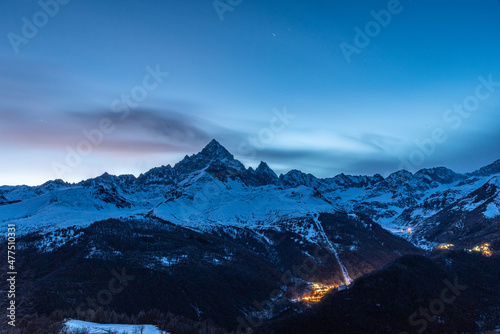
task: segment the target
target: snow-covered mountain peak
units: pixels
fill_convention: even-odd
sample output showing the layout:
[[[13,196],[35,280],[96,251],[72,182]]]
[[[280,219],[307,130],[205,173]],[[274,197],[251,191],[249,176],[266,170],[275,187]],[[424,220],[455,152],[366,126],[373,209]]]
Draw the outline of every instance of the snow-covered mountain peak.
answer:
[[[404,169],[403,169],[389,175],[386,179],[388,181],[406,181],[412,178],[413,176],[414,175],[410,172]]]
[[[278,179],[278,177],[275,173],[265,162],[261,161],[259,165],[255,171],[256,174],[260,176],[268,177],[274,179]]]
[[[55,179],[57,180],[47,181],[39,187],[45,191],[51,191],[62,187],[66,187],[70,186],[70,184],[60,179]]]
[[[191,156],[187,156],[173,167],[179,174],[188,174],[198,170],[204,169],[211,165],[215,170],[220,171],[223,166],[240,172],[245,170],[245,168],[241,162],[235,159],[233,155],[230,152],[214,139],[200,152]]]
[[[280,175],[280,181],[287,187],[297,187],[303,185],[314,188],[320,186],[320,181],[316,177],[311,174],[306,174],[298,170],[293,169],[284,175]]]
[[[143,184],[174,184],[177,180],[177,176],[175,172],[171,166],[167,165],[168,166],[163,166],[154,168],[141,175],[137,178],[137,183],[142,185]]]
[[[106,172],[105,173],[95,178],[89,179],[81,182],[78,184],[87,187],[99,185],[109,185],[113,186],[120,185],[129,185],[133,183],[136,179],[134,175],[122,175],[118,176],[112,175]]]
[[[415,173],[415,177],[421,178],[425,182],[432,182],[434,181],[443,184],[449,184],[463,178],[463,175],[455,173],[453,170],[443,167],[437,167],[435,168],[422,169]]]
[[[481,168],[478,170],[472,173],[471,174],[471,175],[490,176],[496,174],[500,174],[500,160],[497,160],[491,164]]]
[[[413,184],[415,179],[413,174],[410,172],[406,170],[400,170],[398,171],[393,173],[388,176],[385,180],[386,183],[389,187],[390,188],[394,190],[399,188],[405,185],[409,186]]]
[[[48,181],[41,185],[41,187],[54,186],[66,186],[69,184],[61,179],[56,179],[54,180]]]
[[[376,183],[381,182],[385,180],[383,176],[382,175],[377,173],[378,174],[373,175],[372,179],[372,183]]]
[[[347,175],[342,173],[332,178],[325,179],[326,182],[337,185],[344,188],[350,188],[348,187],[359,188],[364,187],[369,185],[371,181],[382,181],[383,177],[379,180],[380,179],[375,179],[371,177],[365,176],[361,176]]]
[[[226,159],[230,160],[234,159],[234,156],[224,147],[217,141],[214,139],[212,139],[209,144],[206,145],[199,154],[201,155],[208,156],[213,158],[222,159]]]

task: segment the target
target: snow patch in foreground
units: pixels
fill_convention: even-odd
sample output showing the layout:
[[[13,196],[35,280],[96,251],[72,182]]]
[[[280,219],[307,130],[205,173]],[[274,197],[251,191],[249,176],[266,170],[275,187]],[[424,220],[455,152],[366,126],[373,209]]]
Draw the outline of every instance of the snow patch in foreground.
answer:
[[[139,329],[139,325],[108,324],[100,324],[88,322],[77,320],[68,320],[65,324],[65,329],[72,330],[85,329],[89,331],[89,334],[104,334],[109,333],[110,330],[115,331],[119,334],[129,334],[142,333]],[[144,325],[144,329],[143,334],[162,334],[167,333],[160,330],[156,327],[152,325]],[[136,331],[133,330],[137,327]]]

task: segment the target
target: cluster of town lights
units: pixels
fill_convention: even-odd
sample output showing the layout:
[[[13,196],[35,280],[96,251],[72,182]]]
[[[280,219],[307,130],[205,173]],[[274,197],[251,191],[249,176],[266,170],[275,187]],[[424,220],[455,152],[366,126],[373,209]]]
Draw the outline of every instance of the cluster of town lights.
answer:
[[[411,228],[409,227],[410,228],[402,229],[399,231],[396,232],[403,233],[407,233],[412,234],[413,232]]]
[[[490,246],[490,244],[486,243],[479,246],[475,246],[475,247],[471,249],[467,249],[468,252],[481,252],[483,256],[487,256],[488,257],[492,256],[492,252]]]
[[[488,257],[492,256],[492,254],[491,245],[488,243],[484,243],[484,244],[476,246],[471,249],[466,249],[464,250],[471,253],[474,252],[478,252],[482,254],[484,256]],[[444,244],[439,246],[438,245],[437,249],[444,250],[448,250],[454,248],[454,244]]]
[[[299,301],[307,303],[317,303],[329,292],[334,289],[340,287],[337,285],[326,285],[318,283],[313,284],[308,287],[310,291],[302,295],[298,300]]]
[[[448,250],[453,248],[455,246],[452,244],[443,244],[445,245],[441,245],[436,248],[443,250]]]

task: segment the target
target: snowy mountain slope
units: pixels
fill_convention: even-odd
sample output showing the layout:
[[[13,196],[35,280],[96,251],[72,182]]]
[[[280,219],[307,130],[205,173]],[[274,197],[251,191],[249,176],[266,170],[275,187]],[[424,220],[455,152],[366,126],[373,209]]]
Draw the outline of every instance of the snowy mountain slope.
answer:
[[[234,226],[242,228],[255,228],[260,229],[264,228],[279,229],[281,222],[291,219],[304,217],[315,212],[333,212],[334,208],[331,204],[320,198],[315,196],[314,189],[303,186],[281,190],[273,185],[257,187],[250,187],[233,179],[224,183],[206,173],[196,181],[185,186],[181,197],[163,203],[152,211],[150,215],[184,226],[201,230],[208,231],[219,226]]]
[[[93,188],[78,186],[60,187],[52,191],[43,193],[37,196],[23,196],[24,199],[12,204],[0,206],[0,221],[5,224],[15,224],[20,234],[25,234],[40,231],[47,232],[74,226],[85,227],[96,221],[111,218],[118,218],[122,216],[132,216],[138,214],[145,214],[149,208],[149,202],[145,208],[141,200],[136,200],[133,206],[124,206],[120,204],[124,201],[118,192],[109,193],[99,187]]]
[[[467,246],[472,246],[486,242],[494,241],[500,239],[500,185],[499,176],[495,176],[487,181],[475,190],[476,184],[473,188],[468,185],[462,188],[462,193],[456,191],[455,195],[461,195],[449,204],[445,202],[442,207],[437,206],[433,213],[426,216],[422,216],[420,220],[414,220],[416,234],[415,232],[413,239],[424,239],[431,242],[442,243],[450,243]],[[483,179],[479,184],[485,181]]]

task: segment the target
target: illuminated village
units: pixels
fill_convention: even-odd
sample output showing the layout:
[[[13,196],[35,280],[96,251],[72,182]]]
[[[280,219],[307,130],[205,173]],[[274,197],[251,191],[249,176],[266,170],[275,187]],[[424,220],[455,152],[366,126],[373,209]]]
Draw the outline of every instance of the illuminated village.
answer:
[[[478,252],[482,254],[484,256],[488,257],[492,256],[492,251],[491,246],[489,243],[485,243],[480,245],[476,246],[471,249],[466,249],[464,250],[470,253],[477,252]],[[444,244],[439,246],[438,245],[437,249],[442,250],[449,250],[454,248],[454,244]]]
[[[318,283],[314,283],[309,286],[310,291],[302,295],[300,298],[296,299],[296,301],[308,303],[309,304],[316,303],[320,302],[323,297],[329,292],[334,289],[341,287],[342,286],[336,285],[326,285]]]
[[[409,227],[405,229],[401,229],[400,231],[396,231],[396,232],[401,233],[406,233],[413,234],[413,232],[411,228]]]
[[[466,251],[471,252],[481,252],[483,256],[489,257],[492,256],[492,251],[490,247],[491,247],[489,243],[485,243],[479,246],[475,246],[474,248],[470,249],[466,249]]]

